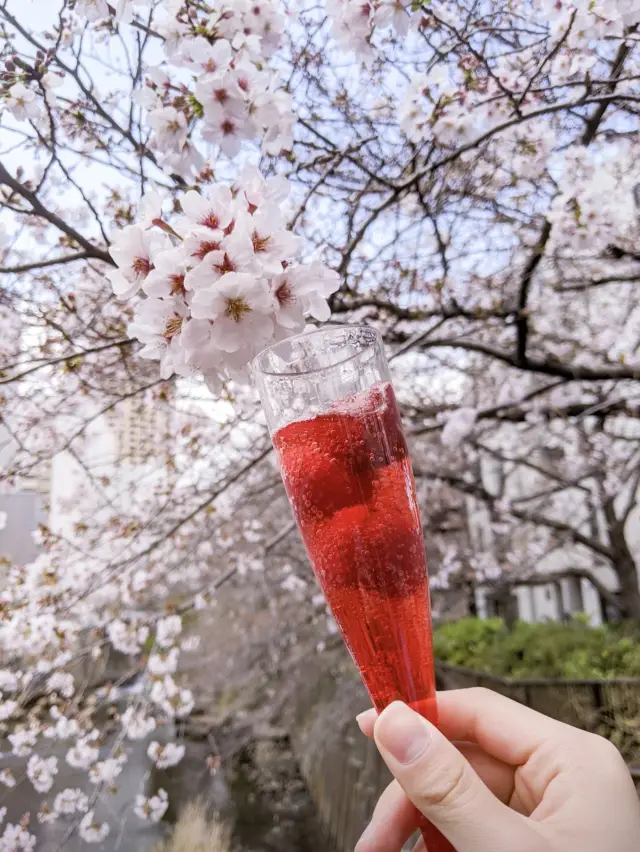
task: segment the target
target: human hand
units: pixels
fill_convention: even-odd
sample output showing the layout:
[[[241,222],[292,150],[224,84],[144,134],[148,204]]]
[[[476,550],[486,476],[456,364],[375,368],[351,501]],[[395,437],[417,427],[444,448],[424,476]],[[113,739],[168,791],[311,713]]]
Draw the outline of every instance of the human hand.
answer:
[[[417,808],[461,852],[636,852],[640,847],[640,803],[626,764],[615,747],[605,739],[551,719],[489,690],[475,688],[440,693],[438,699],[440,731],[401,702],[394,702],[378,716],[373,709],[357,717],[363,733],[372,737],[395,779],[383,793],[368,827],[356,847],[356,852],[399,852],[418,826]],[[426,849],[421,839],[415,851]]]

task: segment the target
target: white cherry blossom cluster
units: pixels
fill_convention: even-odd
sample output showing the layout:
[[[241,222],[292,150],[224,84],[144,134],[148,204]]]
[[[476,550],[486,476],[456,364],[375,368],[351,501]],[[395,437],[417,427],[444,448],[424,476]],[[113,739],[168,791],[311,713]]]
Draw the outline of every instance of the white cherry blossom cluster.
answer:
[[[407,89],[399,111],[400,127],[409,140],[417,144],[426,139],[433,139],[442,146],[455,148],[476,140],[489,131],[507,123],[514,116],[515,104],[521,115],[539,106],[537,98],[526,90],[528,77],[522,66],[522,55],[502,57],[495,62],[490,76],[483,66],[472,57],[467,56],[457,64],[437,64],[427,72],[414,75]],[[523,124],[524,133],[530,129],[529,124]]]
[[[163,60],[159,65],[147,68],[142,86],[134,94],[134,101],[146,111],[145,123],[154,131],[148,145],[165,171],[188,179],[206,167],[208,155],[220,152],[231,158],[237,156],[244,141],[261,141],[263,152],[272,156],[291,149],[294,120],[291,97],[284,86],[279,71],[270,66],[269,61],[280,44],[285,20],[279,0],[227,0],[208,5],[168,0],[155,4],[153,34],[162,45]],[[18,121],[46,122],[46,107],[56,104],[55,90],[63,85],[64,73],[47,70],[30,76],[19,72],[0,92],[8,112]],[[120,25],[129,24],[138,13],[149,13],[150,0],[77,0],[74,9],[76,18],[98,25],[107,20]],[[73,39],[73,26],[64,31]]]
[[[473,142],[500,128],[501,156],[511,162],[507,149],[513,146],[518,161],[513,165],[513,171],[527,158],[535,163],[533,171],[540,171],[555,141],[552,121],[553,113],[538,119],[551,98],[554,104],[560,99],[576,102],[588,94],[591,76],[608,76],[610,67],[597,48],[598,42],[624,38],[625,28],[640,22],[640,8],[631,0],[599,4],[582,0],[539,0],[540,22],[549,24],[543,45],[524,45],[517,51],[507,51],[494,57],[480,56],[465,44],[459,44],[458,11],[452,3],[431,3],[424,7],[436,40],[444,52],[452,49],[449,60],[435,63],[426,71],[414,74],[407,88],[398,115],[401,128],[409,140],[417,144],[425,140],[435,140],[439,145],[456,148]],[[540,75],[541,60],[545,55],[544,74]],[[520,123],[519,127],[511,129],[511,123]],[[527,121],[529,113],[536,117]]]
[[[90,810],[85,815],[80,822],[78,830],[81,839],[88,843],[93,844],[102,843],[110,833],[110,825],[106,822],[98,822],[95,818],[94,810]]]
[[[372,54],[372,40],[376,31],[392,28],[401,37],[406,36],[411,27],[415,26],[419,18],[411,13],[412,5],[411,0],[364,0],[358,3],[351,0],[326,0],[327,10],[332,20],[332,28],[334,36],[340,47],[357,55],[365,57]]]
[[[183,758],[185,753],[185,746],[173,743],[169,743],[162,745],[156,741],[152,741],[149,745],[147,751],[147,756],[151,759],[158,769],[165,769],[178,765]]]
[[[36,79],[28,79],[22,75],[18,75],[13,84],[8,87],[4,93],[4,106],[14,119],[19,122],[33,122],[37,127],[46,115],[45,108],[55,106],[57,102],[55,90],[62,86],[64,81],[64,74],[48,71],[43,73]],[[0,104],[3,100],[0,96]]]
[[[246,167],[234,186],[217,185],[203,195],[192,189],[180,198],[182,215],[170,224],[162,216],[160,198],[148,198],[140,225],[130,225],[116,233],[110,253],[118,266],[109,275],[115,295],[124,300],[141,294],[129,332],[144,344],[140,357],[160,360],[161,376],[201,374],[214,391],[226,378],[242,376],[245,366],[265,345],[303,331],[307,315],[324,322],[330,315],[327,298],[339,288],[339,276],[317,260],[299,261],[303,242],[286,227],[282,204],[288,193],[288,182],[282,177],[265,179],[255,167]]]
[[[114,0],[111,4],[104,0],[77,0],[74,9],[75,13],[91,22],[95,22],[109,18],[111,14],[110,4],[111,5],[114,9],[114,17],[117,22],[124,23],[131,21],[135,10],[139,10],[147,8],[151,5],[151,0]]]
[[[594,257],[610,245],[628,238],[633,245],[637,243],[640,214],[638,191],[640,184],[640,170],[631,147],[618,145],[604,155],[597,149],[574,146],[566,152],[559,184],[560,191],[553,200],[548,218],[553,225],[551,247],[569,258],[580,252]]]
[[[49,791],[53,785],[55,776],[58,771],[58,761],[56,757],[42,758],[34,753],[29,759],[27,766],[27,775],[35,790],[40,793],[45,793]]]
[[[167,8],[158,29],[162,38],[167,65],[150,70],[134,99],[147,110],[147,122],[154,132],[150,144],[164,170],[186,177],[204,167],[203,146],[195,145],[191,137],[193,125],[199,123],[201,139],[230,158],[237,156],[244,140],[261,140],[264,153],[276,155],[291,148],[293,120],[291,98],[284,88],[278,72],[269,66],[269,59],[280,44],[284,21],[278,0],[236,0],[208,5],[206,14],[195,3],[187,16],[181,8],[174,12]]]
[[[155,794],[148,798],[141,794],[136,796],[134,808],[134,813],[141,819],[155,823],[159,822],[162,818],[167,810],[169,802],[168,795],[164,789],[160,788]]]
[[[67,788],[56,795],[53,807],[56,813],[63,816],[71,816],[77,813],[85,813],[88,809],[88,796],[79,789]]]
[[[31,719],[28,725],[19,721],[7,738],[15,757],[25,759],[23,774],[36,792],[43,795],[51,792],[59,771],[59,758],[47,755],[52,740],[67,744],[62,760],[69,766],[86,774],[85,785],[93,785],[92,805],[117,786],[129,755],[128,742],[147,740],[166,719],[187,718],[194,706],[194,695],[171,676],[177,672],[180,650],[194,645],[183,637],[182,618],[177,614],[151,617],[145,624],[138,619],[109,619],[104,631],[111,645],[120,652],[135,658],[141,657],[146,643],[150,640],[152,648],[140,681],[141,688],[119,716],[121,729],[118,748],[104,754],[104,736],[89,718],[73,718],[73,704],[65,706],[64,701],[77,701],[75,678],[63,668],[73,660],[73,654],[64,647],[76,647],[78,628],[71,629],[69,618],[57,619],[53,612],[48,612],[47,630],[43,632],[35,618],[35,646],[42,657],[31,671],[0,669],[0,713],[4,721],[20,715],[24,694],[34,677],[57,702],[50,707],[48,719]],[[97,844],[104,841],[110,830],[109,824],[96,818],[88,794],[81,789],[68,788],[56,794],[52,804],[42,801],[36,818],[42,825],[61,819],[74,823],[79,835],[86,843]],[[176,766],[185,756],[185,745],[153,740],[145,747],[150,763],[162,769]],[[148,798],[140,795],[131,809],[143,819],[157,822],[168,808],[168,795],[161,790]],[[8,826],[0,840],[0,849],[32,849],[28,824]],[[37,575],[48,578],[50,590],[60,586],[58,574],[43,567],[52,563],[41,560]],[[16,785],[17,779],[8,768],[0,772],[0,783],[9,789]],[[117,689],[103,690],[103,698],[109,701],[123,700]],[[9,588],[4,594],[10,597],[13,591]]]
[[[640,8],[635,0],[580,0],[538,0],[539,8],[551,25],[553,34],[557,36],[567,33],[567,42],[569,47],[584,47],[594,39],[619,38],[624,34],[625,29],[637,23],[640,19]]]
[[[473,431],[477,417],[477,410],[467,407],[460,407],[449,416],[442,431],[441,438],[442,443],[451,449],[457,449]]]
[[[36,848],[36,837],[28,832],[29,831],[20,824],[16,824],[8,823],[0,837],[0,852],[33,852]]]

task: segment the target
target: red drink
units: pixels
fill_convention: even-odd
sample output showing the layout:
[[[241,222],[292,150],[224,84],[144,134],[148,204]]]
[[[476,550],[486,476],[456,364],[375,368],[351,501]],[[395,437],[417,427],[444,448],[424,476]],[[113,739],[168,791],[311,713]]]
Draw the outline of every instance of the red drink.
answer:
[[[365,327],[340,326],[316,331],[288,339],[265,350],[254,360],[254,371],[286,488],[308,553],[328,603],[374,703],[379,711],[398,698],[432,721],[437,722],[428,588],[423,538],[409,458],[381,338],[375,330]],[[428,852],[452,852],[450,843],[422,817],[419,823]]]
[[[280,461],[284,482],[310,558],[329,605],[378,711],[396,699],[402,700],[435,723],[437,719],[425,552],[412,472],[395,397],[390,384],[376,385],[370,392],[339,401],[329,413],[291,423],[276,432],[274,442]]]

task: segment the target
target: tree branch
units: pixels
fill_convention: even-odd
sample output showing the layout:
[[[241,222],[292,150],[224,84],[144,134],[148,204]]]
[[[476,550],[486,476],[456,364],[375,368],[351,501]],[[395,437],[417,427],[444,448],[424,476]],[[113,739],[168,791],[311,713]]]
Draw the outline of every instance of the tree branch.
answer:
[[[636,380],[640,378],[640,368],[617,366],[594,368],[586,367],[582,365],[567,365],[555,360],[527,357],[523,363],[519,362],[516,357],[502,350],[476,341],[462,340],[434,339],[425,341],[421,346],[422,349],[433,348],[457,348],[486,355],[517,369],[563,378],[569,380],[589,381],[616,380]]]
[[[74,262],[80,260],[90,259],[91,257],[87,251],[83,251],[47,260],[42,260],[10,267],[0,267],[0,274],[17,274],[39,269],[44,269],[53,266]]]
[[[10,377],[0,379],[0,385],[7,384],[20,380],[27,376],[47,367],[54,366],[58,364],[83,358],[89,355],[109,350],[115,348],[122,348],[137,342],[132,338],[113,342],[89,349],[84,350],[50,360],[36,365],[20,373]],[[4,371],[0,372],[0,377],[7,369],[6,367]]]
[[[109,253],[93,244],[51,210],[45,207],[35,194],[11,175],[4,165],[0,162],[0,183],[9,187],[12,191],[20,196],[29,204],[36,215],[45,219],[83,248],[88,258],[100,260],[112,266],[115,264]]]
[[[519,520],[567,534],[576,544],[580,544],[604,557],[609,561],[613,561],[614,557],[613,550],[605,545],[597,539],[586,535],[577,530],[569,524],[534,512],[526,512],[522,510],[511,508],[508,513]],[[481,484],[468,482],[462,478],[453,474],[415,469],[414,473],[417,478],[438,479],[469,495],[477,498],[489,505],[493,505],[496,498]]]

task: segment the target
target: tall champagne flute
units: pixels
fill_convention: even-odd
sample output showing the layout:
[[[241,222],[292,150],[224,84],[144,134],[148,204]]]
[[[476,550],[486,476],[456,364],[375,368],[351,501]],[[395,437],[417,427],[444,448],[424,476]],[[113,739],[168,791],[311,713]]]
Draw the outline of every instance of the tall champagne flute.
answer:
[[[364,327],[344,327],[319,330],[283,341],[264,350],[252,364],[288,497],[309,557],[328,604],[378,712],[395,700],[401,700],[437,725],[429,593],[423,535],[409,456],[381,339],[375,330]],[[423,822],[422,831],[430,852],[451,850],[449,843],[431,826]]]

